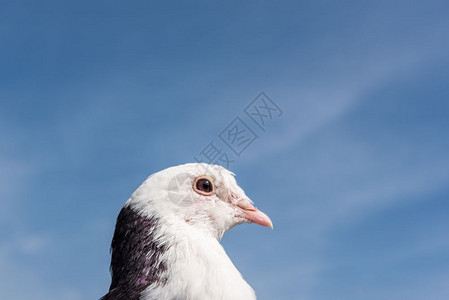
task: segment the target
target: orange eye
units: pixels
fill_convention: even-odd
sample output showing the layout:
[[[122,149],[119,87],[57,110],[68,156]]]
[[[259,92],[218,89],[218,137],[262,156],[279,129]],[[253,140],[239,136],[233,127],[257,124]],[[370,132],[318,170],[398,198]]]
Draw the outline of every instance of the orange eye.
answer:
[[[193,184],[193,187],[196,192],[202,195],[212,195],[214,192],[214,186],[210,177],[204,175],[196,178]]]

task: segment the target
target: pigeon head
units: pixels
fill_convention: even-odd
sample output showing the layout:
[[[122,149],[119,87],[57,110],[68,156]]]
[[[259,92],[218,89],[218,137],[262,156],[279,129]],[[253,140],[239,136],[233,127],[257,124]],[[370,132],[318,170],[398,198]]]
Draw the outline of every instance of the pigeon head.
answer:
[[[238,224],[245,223],[254,223],[272,228],[272,223],[269,217],[255,207],[250,199],[237,184],[233,173],[220,166],[200,163],[190,163],[166,169],[150,176],[136,191],[127,202],[144,215],[160,217],[171,223],[184,223],[193,228],[214,236],[220,239],[226,231]]]
[[[109,292],[101,299],[255,299],[254,291],[245,281],[233,264],[218,241],[226,231],[240,223],[254,223],[272,228],[272,222],[264,213],[255,208],[252,202],[237,184],[233,173],[220,166],[197,163],[192,163],[165,169],[148,177],[127,201],[118,216],[113,239],[111,245],[111,269],[112,279]]]

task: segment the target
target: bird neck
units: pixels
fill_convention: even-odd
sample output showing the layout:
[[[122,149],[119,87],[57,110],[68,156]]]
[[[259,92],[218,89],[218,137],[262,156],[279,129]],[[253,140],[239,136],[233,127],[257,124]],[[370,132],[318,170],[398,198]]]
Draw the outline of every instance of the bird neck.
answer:
[[[183,298],[188,299],[255,299],[254,292],[250,286],[248,285],[234,265],[217,239],[213,235],[207,234],[200,230],[191,226],[180,226],[172,232],[170,246],[164,254],[167,266],[167,280],[163,288],[156,287],[148,289],[148,295],[152,295],[148,299],[176,298],[178,295],[174,292],[171,294],[166,294],[170,291],[182,291]],[[171,233],[166,232],[167,236]]]

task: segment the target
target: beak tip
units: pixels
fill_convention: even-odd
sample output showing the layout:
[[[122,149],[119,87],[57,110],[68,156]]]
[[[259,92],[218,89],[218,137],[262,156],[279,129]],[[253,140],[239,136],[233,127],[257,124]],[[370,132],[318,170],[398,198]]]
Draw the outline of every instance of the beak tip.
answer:
[[[270,218],[265,214],[261,211],[256,209],[257,210],[244,210],[243,212],[243,216],[247,221],[273,229],[273,224]]]

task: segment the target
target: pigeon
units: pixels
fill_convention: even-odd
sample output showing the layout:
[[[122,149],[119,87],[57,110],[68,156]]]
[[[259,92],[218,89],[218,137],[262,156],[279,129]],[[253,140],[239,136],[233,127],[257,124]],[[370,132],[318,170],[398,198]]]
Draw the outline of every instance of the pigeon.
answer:
[[[245,280],[227,255],[220,241],[225,232],[236,225],[244,223],[253,223],[273,228],[270,218],[256,207],[237,184],[233,173],[221,166],[202,163],[190,163],[168,168],[149,176],[125,203],[118,216],[111,246],[111,261],[110,270],[112,279],[109,291],[101,300],[118,299],[180,299],[220,299],[245,300],[256,299],[255,292]]]

